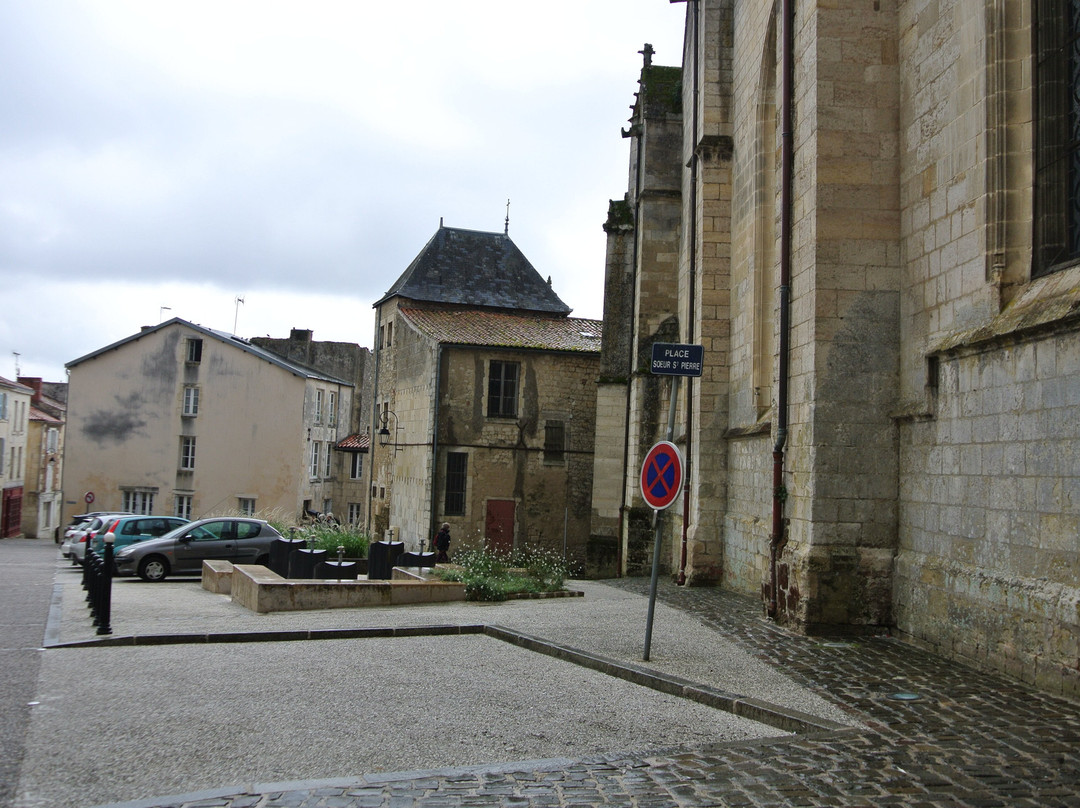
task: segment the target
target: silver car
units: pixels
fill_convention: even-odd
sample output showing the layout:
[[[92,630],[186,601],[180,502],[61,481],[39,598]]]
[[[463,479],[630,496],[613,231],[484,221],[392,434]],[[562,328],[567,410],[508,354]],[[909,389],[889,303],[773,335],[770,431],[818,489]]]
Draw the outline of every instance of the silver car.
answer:
[[[284,537],[264,520],[226,517],[213,517],[188,523],[162,536],[125,547],[114,555],[116,575],[139,575],[143,580],[153,582],[164,580],[169,574],[200,574],[203,560],[224,560],[239,564],[269,564],[270,548],[274,541]]]
[[[67,556],[71,560],[73,565],[82,565],[85,559],[87,548],[98,533],[107,524],[115,518],[132,514],[124,512],[101,512],[74,530],[71,537],[64,542],[68,545]],[[63,543],[60,548],[64,551]]]

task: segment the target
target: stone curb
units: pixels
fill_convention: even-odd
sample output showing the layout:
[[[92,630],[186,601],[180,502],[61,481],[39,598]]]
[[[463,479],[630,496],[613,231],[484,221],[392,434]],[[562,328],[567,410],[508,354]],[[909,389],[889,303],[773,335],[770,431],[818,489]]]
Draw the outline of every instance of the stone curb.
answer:
[[[499,626],[489,625],[484,628],[484,633],[535,652],[546,654],[636,684],[693,701],[796,734],[853,730],[853,727],[798,711],[785,708],[757,699],[748,698],[687,680],[677,676],[659,673],[643,666],[633,665],[571,647],[554,643]]]

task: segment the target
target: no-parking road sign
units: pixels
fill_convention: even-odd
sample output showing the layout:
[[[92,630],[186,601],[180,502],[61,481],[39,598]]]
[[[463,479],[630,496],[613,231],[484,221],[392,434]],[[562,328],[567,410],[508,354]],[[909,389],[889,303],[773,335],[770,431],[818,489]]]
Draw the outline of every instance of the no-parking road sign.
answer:
[[[665,509],[673,503],[681,491],[683,480],[683,461],[679,449],[672,442],[662,441],[654,445],[647,454],[642,466],[640,482],[643,496],[647,504],[655,510]]]

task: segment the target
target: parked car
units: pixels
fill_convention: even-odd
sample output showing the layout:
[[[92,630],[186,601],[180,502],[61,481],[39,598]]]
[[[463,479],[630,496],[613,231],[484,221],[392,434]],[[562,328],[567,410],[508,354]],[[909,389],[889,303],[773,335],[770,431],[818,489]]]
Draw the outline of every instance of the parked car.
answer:
[[[85,559],[86,549],[90,542],[96,534],[105,524],[109,519],[133,514],[122,512],[103,513],[94,517],[76,530],[70,540],[70,551],[68,556],[74,565],[81,565]]]
[[[103,526],[92,539],[91,546],[94,552],[102,553],[104,549],[104,536],[109,533],[114,534],[114,553],[126,546],[153,538],[158,538],[191,521],[182,517],[162,516],[123,516],[125,517],[107,518]]]
[[[225,560],[240,564],[269,564],[270,548],[274,541],[284,537],[264,520],[240,518],[212,517],[188,523],[162,536],[125,547],[114,556],[116,574],[123,576],[138,574],[143,580],[153,582],[164,580],[169,574],[199,574],[204,560]]]
[[[95,517],[108,515],[108,512],[89,512],[74,515],[70,524],[65,528],[61,545],[61,552],[64,558],[70,558],[72,553],[71,547],[72,539],[84,532],[87,526]]]

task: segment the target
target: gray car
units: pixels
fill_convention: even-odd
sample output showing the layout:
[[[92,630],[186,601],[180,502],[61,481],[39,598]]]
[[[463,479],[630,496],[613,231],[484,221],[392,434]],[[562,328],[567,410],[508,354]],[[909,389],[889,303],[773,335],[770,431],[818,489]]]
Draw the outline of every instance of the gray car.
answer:
[[[146,581],[154,582],[164,580],[169,574],[200,574],[203,560],[224,560],[239,564],[268,564],[272,542],[283,538],[279,532],[263,520],[225,517],[213,517],[188,523],[160,537],[128,546],[116,553],[114,558],[116,575],[138,575]]]

